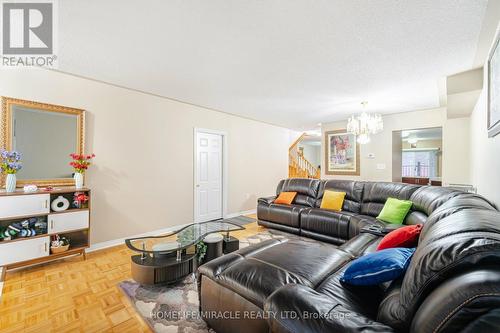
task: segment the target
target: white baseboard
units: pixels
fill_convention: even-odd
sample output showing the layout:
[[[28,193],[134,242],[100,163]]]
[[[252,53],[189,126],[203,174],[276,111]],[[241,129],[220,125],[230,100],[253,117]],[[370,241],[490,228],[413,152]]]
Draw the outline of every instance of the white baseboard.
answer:
[[[148,232],[140,234],[127,236],[122,238],[106,241],[93,244],[85,251],[87,252],[91,252],[104,249],[111,247],[120,245],[124,244],[126,239],[132,238],[152,236],[165,234],[174,231],[178,230],[185,226],[190,224],[183,224],[181,225],[177,225],[166,228],[161,229]]]
[[[231,218],[239,216],[244,215],[256,214],[256,209],[252,209],[254,210],[243,211],[235,213],[229,214],[227,214],[225,218]]]
[[[152,231],[140,234],[127,236],[122,238],[106,241],[93,244],[85,251],[87,252],[91,252],[108,248],[124,244],[126,239],[133,238],[151,236],[159,235],[164,234],[181,229],[181,228],[190,224],[183,224],[181,225],[177,225],[170,227],[162,229]],[[256,209],[252,209],[254,210],[243,211],[231,214],[227,214],[225,218],[231,218],[243,215],[248,215],[256,213]]]

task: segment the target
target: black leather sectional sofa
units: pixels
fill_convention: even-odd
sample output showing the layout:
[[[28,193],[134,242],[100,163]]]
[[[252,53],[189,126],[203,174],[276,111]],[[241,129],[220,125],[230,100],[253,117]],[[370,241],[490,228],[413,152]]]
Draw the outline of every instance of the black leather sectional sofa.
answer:
[[[273,204],[275,197],[259,198],[257,210],[259,224],[267,227],[301,235],[339,245],[358,235],[363,227],[370,225],[377,225],[384,226],[385,223],[376,220],[388,197],[392,197],[404,200],[412,200],[412,196],[420,186],[398,183],[370,182],[363,182],[344,180],[336,180],[322,181],[315,179],[295,179],[281,180],[277,188],[277,196],[281,192],[298,192],[294,202],[291,206]],[[341,191],[346,193],[344,204],[341,212],[330,211],[319,208],[325,190]],[[424,223],[427,218],[429,207],[421,207],[414,205],[413,210],[406,216],[405,225]],[[426,198],[434,200],[435,196],[441,196],[445,193],[453,191],[437,187],[427,189]],[[434,205],[440,204],[438,200]]]
[[[224,332],[500,332],[500,212],[484,197],[447,188],[390,183],[334,180],[287,179],[280,182],[276,191],[294,191],[299,193],[291,206],[273,204],[274,198],[263,198],[258,200],[258,214],[259,224],[298,235],[294,237],[270,240],[245,248],[212,261],[199,268],[200,305],[205,321],[219,333]],[[417,249],[404,277],[383,285],[367,287],[352,286],[340,283],[340,277],[351,261],[365,254],[374,252],[382,237],[366,231],[366,225],[386,225],[376,218],[388,197],[412,200],[412,210],[406,218],[405,224],[424,223]],[[325,188],[347,193],[342,212],[325,211],[319,208]]]

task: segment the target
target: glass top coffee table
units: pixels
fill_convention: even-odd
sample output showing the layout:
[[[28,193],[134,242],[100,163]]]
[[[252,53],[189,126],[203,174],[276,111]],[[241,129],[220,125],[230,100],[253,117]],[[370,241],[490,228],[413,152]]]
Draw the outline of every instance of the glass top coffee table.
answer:
[[[211,221],[200,223],[194,223],[173,232],[159,236],[138,237],[125,240],[127,247],[132,250],[141,254],[132,256],[132,276],[137,282],[145,284],[152,284],[169,283],[179,280],[193,271],[194,263],[194,259],[196,256],[196,245],[204,239],[209,234],[222,232],[225,233],[225,238],[229,239],[229,233],[232,231],[244,230],[244,227],[229,222],[217,221]]]

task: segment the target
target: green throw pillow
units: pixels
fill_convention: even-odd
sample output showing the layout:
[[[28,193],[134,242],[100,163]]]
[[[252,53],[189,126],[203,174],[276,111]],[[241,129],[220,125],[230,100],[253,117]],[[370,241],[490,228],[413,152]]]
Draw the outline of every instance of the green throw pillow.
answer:
[[[384,207],[380,213],[376,218],[385,222],[396,224],[402,224],[406,216],[410,210],[412,206],[412,202],[407,200],[401,200],[393,198],[388,198],[385,203]]]

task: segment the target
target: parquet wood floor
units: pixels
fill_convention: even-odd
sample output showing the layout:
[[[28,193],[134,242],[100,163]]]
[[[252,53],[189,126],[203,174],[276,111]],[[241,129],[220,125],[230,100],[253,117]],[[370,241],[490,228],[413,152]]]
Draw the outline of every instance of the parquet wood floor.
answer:
[[[118,286],[119,282],[131,278],[130,269],[130,257],[132,253],[124,244],[116,247],[88,253],[86,260],[79,256],[18,270],[8,271],[4,282],[3,293],[0,303],[0,333],[15,332],[37,333],[54,332],[150,332],[149,327],[143,321]],[[246,230],[231,233],[238,238],[244,238],[266,230],[255,223],[246,226]]]

